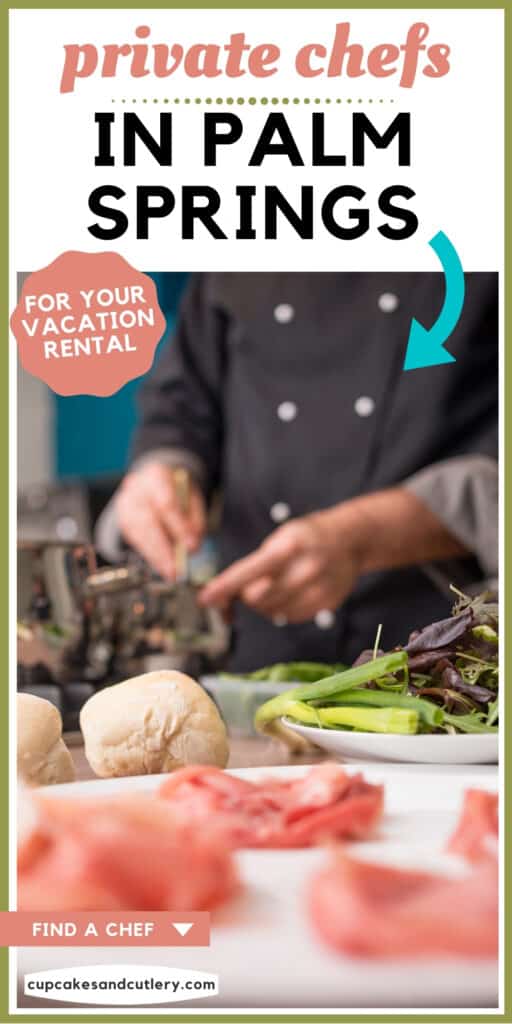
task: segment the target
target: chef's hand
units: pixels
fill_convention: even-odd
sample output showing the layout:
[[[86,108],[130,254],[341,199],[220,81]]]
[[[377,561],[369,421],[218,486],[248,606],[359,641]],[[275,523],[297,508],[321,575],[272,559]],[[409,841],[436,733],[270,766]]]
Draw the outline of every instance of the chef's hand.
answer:
[[[191,479],[187,515],[182,514],[174,479],[174,470],[156,461],[144,465],[127,474],[123,481],[116,500],[117,519],[121,532],[128,543],[143,556],[150,565],[162,576],[171,579],[175,577],[175,563],[174,548],[177,541],[183,543],[190,552],[199,547],[205,532],[206,514],[204,499],[197,485]]]
[[[271,617],[281,616],[291,623],[311,619],[322,609],[334,610],[349,595],[361,574],[452,558],[467,557],[469,552],[425,503],[404,487],[396,487],[355,498],[323,511],[291,521],[278,529],[252,554],[235,563],[205,587],[202,593],[202,602],[225,608],[237,597],[264,615]]]
[[[328,510],[293,520],[275,530],[254,553],[236,562],[207,585],[202,592],[200,602],[227,610],[231,601],[237,597],[261,614],[271,618],[282,617],[291,623],[313,619],[319,610],[337,608],[352,590],[361,571],[361,560],[356,544],[351,541],[350,534],[344,537],[335,518]]]

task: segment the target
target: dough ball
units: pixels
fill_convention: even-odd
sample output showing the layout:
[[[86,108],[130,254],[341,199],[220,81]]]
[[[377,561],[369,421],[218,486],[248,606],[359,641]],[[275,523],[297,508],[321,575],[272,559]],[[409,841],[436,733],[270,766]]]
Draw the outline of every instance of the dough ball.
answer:
[[[19,776],[27,782],[39,785],[46,785],[73,781],[75,777],[74,765],[70,754],[62,738],[62,720],[58,709],[49,701],[28,693],[17,693],[17,764]]]
[[[164,670],[150,672],[104,689],[93,695],[81,709],[80,723],[84,738],[86,756],[94,772],[100,777],[125,776],[169,772],[188,764],[210,764],[225,768],[229,753],[226,729],[214,703],[198,683],[179,671]]]

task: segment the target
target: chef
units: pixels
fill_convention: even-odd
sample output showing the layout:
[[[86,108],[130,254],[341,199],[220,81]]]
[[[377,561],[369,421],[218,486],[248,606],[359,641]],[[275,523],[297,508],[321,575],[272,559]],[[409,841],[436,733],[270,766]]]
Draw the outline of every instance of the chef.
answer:
[[[383,624],[382,644],[386,649],[406,640],[411,629],[448,614],[453,599],[448,582],[469,588],[497,575],[498,491],[498,337],[497,276],[489,273],[466,274],[466,299],[461,318],[447,345],[456,363],[404,372],[402,368],[412,317],[428,327],[436,320],[445,298],[442,273],[372,273],[215,273],[191,276],[174,336],[141,390],[141,416],[130,469],[112,505],[120,533],[163,577],[174,577],[174,543],[181,539],[192,552],[201,546],[213,497],[220,494],[222,509],[218,539],[221,572],[202,590],[201,601],[230,613],[234,632],[230,668],[243,671],[273,662],[291,660],[351,661],[374,642],[377,624]],[[193,483],[188,515],[181,514],[172,471],[185,466]],[[101,530],[105,549],[109,531],[108,516]]]

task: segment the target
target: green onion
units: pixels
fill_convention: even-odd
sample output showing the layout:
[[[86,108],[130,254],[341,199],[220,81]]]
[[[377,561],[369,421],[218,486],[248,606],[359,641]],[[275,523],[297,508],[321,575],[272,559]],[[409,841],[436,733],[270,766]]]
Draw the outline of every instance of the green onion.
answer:
[[[283,695],[298,700],[316,700],[326,698],[343,691],[354,688],[382,677],[406,669],[408,664],[408,657],[406,651],[399,651],[384,655],[371,661],[325,678],[305,687],[299,687]]]
[[[358,689],[343,692],[330,698],[333,703],[344,705],[367,705],[377,707],[392,707],[415,711],[419,717],[424,723],[436,728],[443,724],[444,716],[443,708],[431,702],[417,697],[378,690]]]
[[[290,701],[285,716],[303,724],[331,728],[342,727],[358,731],[382,733],[413,734],[417,732],[419,719],[417,711],[393,707],[380,708],[348,707],[311,708],[303,702],[297,701]]]
[[[289,701],[315,701],[327,699],[348,690],[353,689],[363,684],[402,670],[407,671],[408,657],[406,652],[399,651],[387,654],[369,662],[346,670],[305,686],[297,687],[275,697],[261,705],[255,715],[255,726],[258,731],[272,733],[279,736],[296,747],[297,743],[288,730],[280,724],[280,719],[287,714],[286,708]]]
[[[345,670],[346,666],[339,664],[332,665],[314,662],[291,662],[287,663],[279,663],[261,668],[255,671],[246,673],[221,673],[222,678],[237,680],[287,682],[291,683],[314,682]]]

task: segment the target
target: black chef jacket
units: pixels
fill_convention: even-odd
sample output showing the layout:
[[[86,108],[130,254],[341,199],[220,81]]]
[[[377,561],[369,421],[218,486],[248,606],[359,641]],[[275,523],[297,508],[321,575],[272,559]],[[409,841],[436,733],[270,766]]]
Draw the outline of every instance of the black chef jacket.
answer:
[[[497,274],[468,273],[463,314],[447,346],[457,360],[452,364],[406,372],[402,368],[412,317],[429,327],[439,314],[445,294],[442,273],[373,273],[217,273],[193,275],[183,300],[176,332],[141,391],[142,418],[135,444],[134,457],[162,448],[188,457],[208,496],[220,488],[224,503],[218,544],[222,568],[255,549],[278,523],[406,480],[422,468],[465,453],[497,457],[498,347]],[[352,661],[363,648],[372,645],[378,623],[383,622],[383,644],[387,648],[406,640],[410,630],[448,613],[449,601],[419,567],[367,575],[334,615],[322,614],[313,622],[295,625],[272,623],[239,603],[235,612],[231,667],[245,671],[274,661],[303,659]]]

